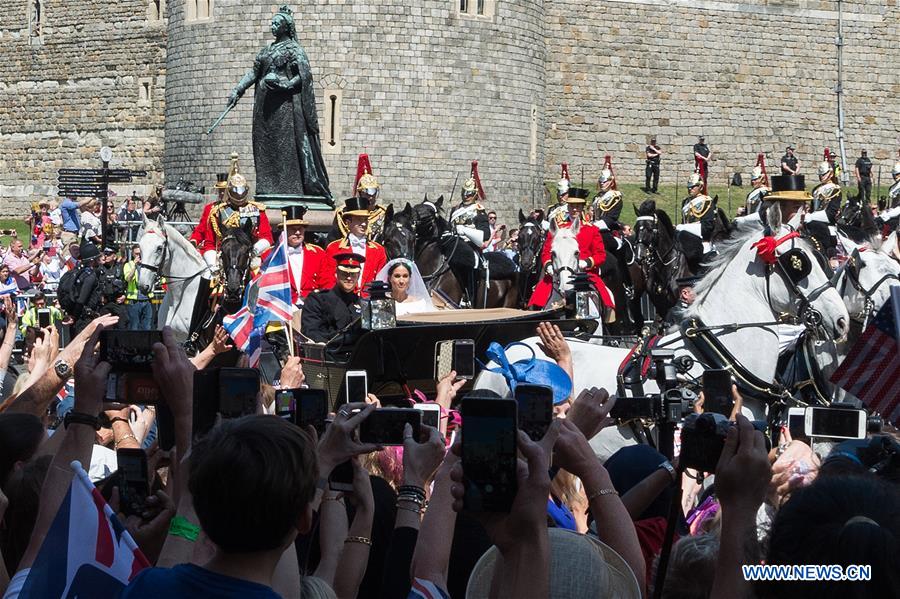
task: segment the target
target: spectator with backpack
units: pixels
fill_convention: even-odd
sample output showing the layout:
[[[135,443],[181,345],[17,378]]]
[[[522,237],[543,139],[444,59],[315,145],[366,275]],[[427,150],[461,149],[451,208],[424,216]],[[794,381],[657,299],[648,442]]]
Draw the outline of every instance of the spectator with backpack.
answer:
[[[60,307],[74,320],[73,334],[77,334],[94,318],[98,315],[102,302],[102,276],[98,270],[100,253],[95,244],[85,241],[79,248],[80,261],[73,269],[65,273],[61,279],[57,290]]]

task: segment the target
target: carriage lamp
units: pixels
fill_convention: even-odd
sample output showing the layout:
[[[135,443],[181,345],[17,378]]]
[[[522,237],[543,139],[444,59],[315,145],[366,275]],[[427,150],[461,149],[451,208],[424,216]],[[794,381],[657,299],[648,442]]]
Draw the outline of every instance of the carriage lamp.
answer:
[[[591,319],[600,317],[599,309],[600,301],[599,296],[587,273],[576,273],[572,279],[572,285],[574,293],[575,309],[575,319]]]
[[[378,330],[396,327],[396,314],[395,303],[390,294],[391,289],[388,283],[381,281],[374,281],[367,286],[368,298],[362,301],[362,328],[368,330]]]

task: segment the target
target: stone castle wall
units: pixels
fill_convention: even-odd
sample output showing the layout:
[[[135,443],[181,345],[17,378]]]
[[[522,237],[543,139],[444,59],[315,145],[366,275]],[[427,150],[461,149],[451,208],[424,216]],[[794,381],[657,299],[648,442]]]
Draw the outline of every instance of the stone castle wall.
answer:
[[[144,169],[152,174],[151,178],[115,188],[121,193],[143,192],[162,175],[166,34],[164,20],[148,20],[148,0],[118,0],[114,2],[42,0],[39,32],[30,27],[34,0],[6,0],[0,4],[0,186],[0,217],[22,217],[33,200],[55,195],[56,170],[63,167],[101,167],[97,152],[105,144],[114,151],[113,167]]]
[[[559,162],[569,161],[573,178],[594,181],[605,153],[611,154],[620,180],[642,181],[644,145],[656,133],[664,149],[663,181],[682,185],[692,167],[690,147],[703,132],[715,153],[711,180],[723,184],[733,172],[747,173],[760,150],[768,155],[772,173],[787,143],[796,144],[805,174],[810,175],[825,146],[836,147],[836,2],[829,0],[607,0],[589,3],[572,0],[483,0],[488,16],[459,15],[460,0],[397,0],[393,1],[301,0],[293,3],[300,41],[310,57],[316,85],[324,156],[337,202],[350,194],[357,153],[367,151],[383,188],[382,199],[400,204],[448,193],[458,172],[457,194],[471,159],[478,159],[490,206],[501,208],[508,219],[516,208],[543,204],[541,180],[557,178]],[[210,137],[204,132],[223,109],[228,91],[250,67],[257,52],[271,40],[267,23],[279,3],[245,3],[238,0],[168,0],[119,0],[114,3],[43,1],[40,35],[33,37],[29,23],[34,0],[8,0],[0,10],[0,216],[22,215],[31,201],[54,193],[55,172],[59,167],[98,166],[97,149],[109,144],[116,154],[112,165],[147,169],[152,177],[116,190],[144,192],[152,182],[185,178],[209,187],[218,171],[227,170],[229,152],[240,152],[242,168],[253,182],[251,139],[252,89]],[[897,150],[900,107],[900,0],[846,0],[844,76],[847,153],[851,164],[864,145],[883,170],[883,183]],[[201,4],[210,7],[211,18],[186,18]],[[151,20],[149,7],[162,3],[167,19]]]
[[[472,159],[479,159],[479,169],[490,203],[530,203],[533,187],[538,194],[543,166],[544,34],[543,1],[497,1],[494,17],[471,17],[458,15],[459,0],[397,0],[392,2],[304,0],[292,3],[299,41],[308,54],[318,88],[316,92],[324,157],[337,205],[351,193],[358,152],[367,152],[383,189],[382,199],[401,204],[449,193],[458,171],[457,196]],[[215,172],[227,170],[229,152],[240,152],[242,170],[252,176],[251,128],[253,95],[252,88],[210,137],[204,133],[225,106],[226,95],[251,66],[258,51],[272,40],[268,24],[278,4],[215,0],[213,19],[194,23],[185,19],[185,0],[170,0],[167,86],[165,167],[167,179],[184,177],[208,185],[215,180]],[[340,97],[335,120],[339,133],[331,146],[329,96]]]
[[[693,168],[692,146],[703,132],[715,155],[710,179],[723,186],[734,172],[749,173],[759,151],[768,154],[769,174],[776,173],[787,142],[795,145],[809,187],[825,147],[837,148],[836,70],[837,2],[809,0],[755,0],[740,2],[709,0],[604,0],[589,10],[578,0],[546,2],[548,33],[546,176],[558,178],[558,162],[569,161],[574,178],[584,166],[586,183],[596,181],[605,154],[611,154],[618,177],[643,182],[644,149],[653,133],[663,148],[662,181],[682,185]],[[850,172],[861,148],[868,147],[870,157],[882,166],[882,181],[887,183],[898,145],[900,99],[900,2],[849,0],[844,2],[844,43],[845,136]]]

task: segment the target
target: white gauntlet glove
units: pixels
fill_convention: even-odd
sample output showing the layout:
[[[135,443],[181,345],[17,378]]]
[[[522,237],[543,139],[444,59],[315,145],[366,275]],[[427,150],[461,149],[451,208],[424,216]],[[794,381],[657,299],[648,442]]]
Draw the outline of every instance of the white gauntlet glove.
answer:
[[[258,270],[261,266],[261,258],[255,255],[251,258],[250,263],[250,268],[253,270]]]
[[[554,273],[552,262],[548,262],[545,267],[545,270],[546,274],[552,277]]]
[[[587,269],[588,265],[588,264],[587,260],[579,259],[578,262],[578,267],[582,270],[583,270]]]
[[[214,250],[208,250],[203,253],[203,257],[212,274],[216,274],[218,272],[219,268],[217,252]]]

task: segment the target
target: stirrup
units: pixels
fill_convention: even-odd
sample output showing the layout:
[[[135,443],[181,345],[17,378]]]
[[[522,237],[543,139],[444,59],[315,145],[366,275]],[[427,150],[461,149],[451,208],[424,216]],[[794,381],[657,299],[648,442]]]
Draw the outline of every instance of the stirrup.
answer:
[[[468,298],[463,297],[460,301],[460,309],[471,309],[472,305]]]

